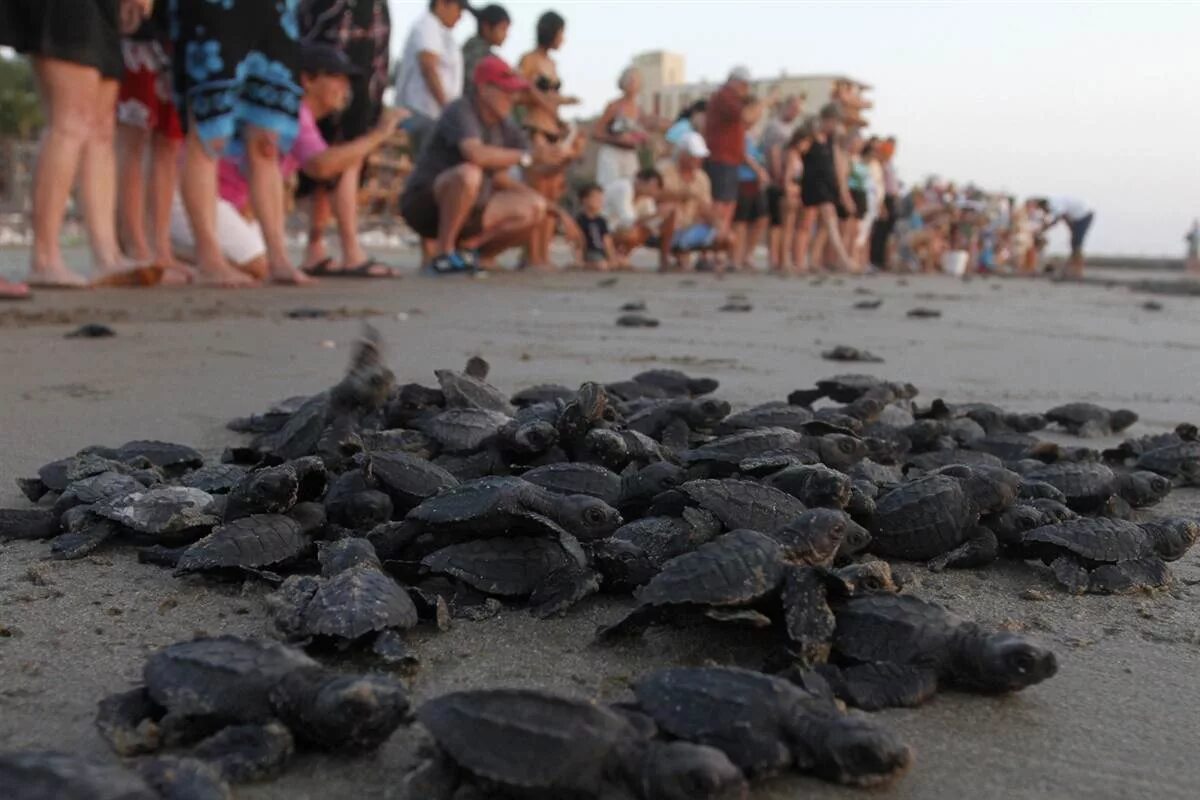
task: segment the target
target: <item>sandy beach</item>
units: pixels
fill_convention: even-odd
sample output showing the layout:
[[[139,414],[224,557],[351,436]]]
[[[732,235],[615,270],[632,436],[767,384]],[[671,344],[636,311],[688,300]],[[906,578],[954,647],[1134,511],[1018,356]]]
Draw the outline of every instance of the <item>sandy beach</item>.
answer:
[[[500,275],[485,280],[408,277],[393,282],[327,281],[317,289],[42,292],[31,302],[0,306],[0,505],[25,507],[13,480],[85,446],[152,437],[188,443],[212,455],[240,439],[223,424],[290,395],[319,391],[338,380],[363,318],[380,328],[398,380],[432,382],[434,368],[459,366],[474,353],[492,362],[492,382],[508,391],[535,383],[620,380],[648,367],[673,367],[721,379],[719,394],[739,408],[776,398],[838,372],[866,372],[919,385],[921,400],[988,401],[1035,412],[1072,399],[1135,409],[1142,417],[1129,435],[1166,430],[1182,420],[1200,421],[1200,298],[1164,298],[1160,312],[1141,307],[1148,296],[1113,287],[1024,280],[874,277],[861,279],[622,275],[609,287],[596,274]],[[946,692],[921,709],[882,714],[918,751],[913,771],[878,796],[893,798],[1189,798],[1200,784],[1195,748],[1200,729],[1200,547],[1173,566],[1178,580],[1172,590],[1122,597],[1071,597],[1056,590],[1048,571],[1006,562],[983,571],[936,575],[914,566],[912,591],[980,621],[1030,633],[1055,647],[1061,667],[1058,677],[1013,697],[993,698]],[[0,544],[0,749],[39,747],[106,753],[92,723],[96,701],[137,681],[145,653],[199,633],[268,634],[264,586],[175,579],[166,570],[137,563],[131,549],[112,548],[76,562],[50,561],[44,541]],[[458,621],[450,632],[420,631],[414,638],[422,663],[411,684],[418,700],[455,688],[507,685],[537,686],[608,699],[621,698],[629,679],[654,667],[710,661],[758,666],[764,653],[749,633],[659,630],[639,642],[601,651],[590,644],[596,626],[617,619],[630,601],[594,596],[562,618],[541,622],[516,609],[482,622]],[[358,761],[304,754],[278,782],[237,788],[238,798],[397,798],[415,738],[402,730],[380,752]],[[862,796],[810,779],[782,778],[757,787],[755,800]],[[643,299],[662,327],[634,331],[614,326],[621,303]],[[883,364],[847,365],[822,361],[820,351],[838,343],[866,348],[886,359]],[[1200,489],[1173,492],[1160,512],[1200,514]],[[92,321],[112,325],[116,338],[64,339],[70,328]],[[743,292],[755,307],[751,313],[718,313],[730,292]],[[939,309],[940,319],[908,319],[904,313],[917,306]],[[293,320],[288,311],[321,308],[328,316]],[[851,308],[869,296],[884,300],[876,311]]]

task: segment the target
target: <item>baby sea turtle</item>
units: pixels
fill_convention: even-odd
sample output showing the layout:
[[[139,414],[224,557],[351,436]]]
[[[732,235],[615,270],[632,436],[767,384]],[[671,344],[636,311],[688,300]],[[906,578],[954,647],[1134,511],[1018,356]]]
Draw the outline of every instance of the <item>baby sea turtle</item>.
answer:
[[[766,777],[788,770],[814,774],[829,781],[862,786],[877,786],[894,780],[912,764],[913,751],[890,731],[865,716],[842,713],[831,698],[814,695],[781,678],[742,669],[714,667],[664,669],[642,677],[633,684],[638,709],[649,715],[661,730],[672,737],[720,750],[750,778]]]
[[[172,486],[162,486],[133,492],[96,503],[88,509],[92,514],[118,523],[127,534],[151,540],[151,543],[168,543],[172,541],[191,541],[206,533],[219,522],[215,500],[212,495],[195,488]]]
[[[497,689],[459,692],[437,697],[418,708],[417,717],[436,743],[435,752],[405,780],[406,797],[440,800],[500,793],[508,797],[547,797],[591,800],[619,796],[648,800],[745,800],[749,788],[740,770],[720,750],[683,742],[654,740],[655,728],[641,717],[636,725],[629,716],[590,702],[533,690]]]
[[[1200,486],[1200,441],[1182,441],[1182,442],[1161,447],[1145,452],[1137,459],[1136,467],[1141,470],[1148,470],[1173,479],[1180,485],[1193,486]]]
[[[180,575],[197,572],[254,572],[286,564],[297,559],[311,548],[311,532],[297,517],[278,514],[260,514],[239,518],[215,528],[210,534],[187,547],[179,554],[175,566],[175,574]],[[318,508],[313,510],[318,518],[322,517]],[[304,504],[303,512],[310,504]],[[164,559],[152,559],[163,563]]]
[[[744,529],[770,531],[780,528],[807,510],[803,503],[782,491],[759,483],[737,479],[705,480],[689,481],[657,497],[648,512],[652,515],[676,516],[686,507],[695,506],[714,514],[729,530]]]
[[[143,670],[143,686],[102,700],[97,721],[101,733],[119,754],[156,750],[160,744],[187,744],[231,725],[266,725],[277,719],[303,744],[322,750],[361,752],[377,749],[408,716],[408,695],[399,683],[385,676],[344,674],[328,670],[298,650],[281,644],[227,636],[176,643],[149,655]]]
[[[925,701],[942,685],[989,693],[1015,692],[1054,676],[1058,666],[1054,653],[1023,636],[1007,632],[991,632],[955,616],[938,605],[907,595],[878,594],[851,599],[837,606],[833,653],[843,668],[823,670],[837,694],[849,704],[869,710],[894,706],[913,706]]]
[[[1063,427],[1070,434],[1083,437],[1099,437],[1121,432],[1136,422],[1139,417],[1135,412],[1125,409],[1110,410],[1092,403],[1082,402],[1074,402],[1055,407],[1044,413],[1046,419]]]
[[[763,483],[782,490],[796,498],[809,507],[824,507],[844,509],[850,501],[853,485],[851,478],[845,474],[821,465],[799,465],[786,468],[766,478]]]
[[[912,560],[927,560],[952,550],[962,544],[967,532],[978,516],[959,481],[945,475],[931,475],[900,485],[876,500],[876,508],[870,529],[873,537],[872,551],[882,556]]]
[[[178,484],[186,487],[199,489],[213,495],[228,494],[247,474],[247,470],[239,465],[222,463],[204,466],[187,473],[178,479]]]
[[[510,398],[510,403],[518,408],[540,404],[561,401],[565,403],[570,401],[575,395],[575,390],[559,384],[540,384],[520,390]]]
[[[1178,560],[1195,542],[1200,525],[1191,520],[1169,518],[1139,525],[1125,520],[1102,518],[1081,518],[1036,528],[1023,534],[1019,550],[1027,557],[1038,558],[1051,566],[1057,580],[1070,591],[1109,593],[1164,585],[1170,581],[1170,573],[1164,562]]]
[[[426,460],[401,452],[374,452],[369,455],[370,473],[391,499],[395,509],[403,513],[407,512],[425,500],[458,485],[459,480],[445,470]]]
[[[801,432],[784,427],[762,427],[725,435],[681,454],[681,460],[688,465],[700,465],[722,472],[731,473],[738,470],[745,460],[766,454],[779,455],[794,453],[806,459],[813,452],[809,449],[810,437]]]
[[[442,391],[447,408],[460,408],[493,411],[512,416],[515,411],[505,395],[482,379],[463,373],[458,373],[448,370],[437,370],[435,373]]]
[[[678,399],[657,401],[628,416],[625,423],[629,429],[660,440],[664,445],[676,449],[682,449],[688,446],[693,432],[712,430],[730,411],[730,405],[725,401],[714,398],[705,397],[696,399]]]
[[[680,517],[646,516],[626,524],[614,532],[611,537],[590,543],[591,560],[602,579],[602,589],[627,592],[647,582],[660,571],[666,562],[675,557],[694,550],[717,537],[724,529],[722,523],[712,514],[697,508],[687,508]]]
[[[653,386],[659,388],[668,396],[684,397],[688,396],[695,397],[712,393],[719,387],[719,382],[715,379],[708,377],[695,377],[678,370],[668,369],[653,369],[639,373],[633,377],[632,381],[645,386]]]
[[[725,435],[762,428],[784,428],[794,431],[801,431],[803,425],[813,419],[813,412],[805,407],[776,401],[759,405],[743,411],[731,414],[721,421],[715,430],[718,435]]]
[[[177,476],[191,469],[197,468],[203,465],[203,458],[199,452],[189,446],[153,440],[134,440],[115,448],[99,446],[84,449],[80,455],[89,453],[129,464],[145,461],[152,465],[161,469],[169,476]]]
[[[323,544],[317,554],[322,568],[321,576],[293,576],[285,580],[271,600],[276,627],[292,641],[322,639],[341,644],[349,644],[366,640],[372,645],[375,653],[386,660],[407,661],[411,658],[398,633],[416,625],[418,621],[417,609],[405,589],[384,572],[371,544],[364,539],[351,538]]]
[[[558,539],[514,536],[481,539],[448,546],[423,557],[422,566],[434,573],[448,575],[486,594],[503,598],[520,597],[529,598],[530,607],[535,616],[546,617],[561,612],[599,588],[599,579],[589,566],[587,558],[577,542],[567,535]]]
[[[212,769],[198,761],[170,759],[170,775],[163,774],[166,759],[157,759],[142,763],[138,771],[121,764],[62,752],[48,751],[18,751],[0,753],[0,781],[6,800],[171,800],[176,797],[191,800],[230,800],[229,789]]]
[[[1099,510],[1117,492],[1117,478],[1112,469],[1100,463],[1082,462],[1078,463],[1065,462],[1046,465],[1024,474],[1025,480],[1048,483],[1062,492],[1065,498],[1063,502],[1076,511],[1085,512]]]
[[[426,500],[409,512],[406,519],[419,525],[423,531],[436,537],[456,537],[460,540],[521,533],[552,534],[569,533],[582,541],[603,538],[623,524],[620,514],[601,500],[585,495],[557,495],[527,481],[509,477],[490,477],[464,483]]]
[[[538,467],[522,473],[521,478],[554,493],[568,495],[589,495],[597,498],[626,515],[640,514],[656,496],[682,483],[684,478],[684,470],[672,464],[661,462],[621,475],[598,465],[565,462]]]
[[[837,345],[829,350],[821,352],[821,357],[826,360],[852,362],[868,362],[881,363],[885,360],[867,350],[845,345]]]

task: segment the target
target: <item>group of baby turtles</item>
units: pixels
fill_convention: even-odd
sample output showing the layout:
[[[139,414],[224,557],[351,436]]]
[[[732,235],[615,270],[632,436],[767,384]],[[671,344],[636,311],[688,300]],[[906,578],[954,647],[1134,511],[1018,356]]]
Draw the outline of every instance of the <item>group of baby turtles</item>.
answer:
[[[488,363],[473,357],[462,371],[438,370],[436,386],[395,383],[376,334],[368,329],[344,378],[325,393],[287,400],[229,426],[253,438],[211,462],[188,446],[147,440],[86,449],[18,482],[33,507],[0,511],[0,538],[48,539],[51,557],[71,560],[110,546],[136,546],[139,559],[203,579],[264,581],[275,587],[268,604],[281,642],[222,636],[175,643],[145,660],[142,685],[102,700],[95,723],[122,762],[101,762],[52,751],[0,753],[0,783],[16,798],[227,798],[229,785],[278,775],[298,749],[361,752],[376,748],[401,726],[420,725],[426,758],[406,779],[408,797],[435,800],[554,797],[725,800],[747,797],[749,781],[790,770],[852,785],[886,784],[912,764],[912,748],[864,711],[921,704],[942,687],[990,693],[1015,692],[1055,675],[1056,655],[1022,634],[982,627],[902,590],[888,559],[926,563],[929,569],[980,568],[999,558],[1045,564],[1066,591],[1115,593],[1163,586],[1200,531],[1196,520],[1145,515],[1177,485],[1200,485],[1200,435],[1192,424],[1100,451],[1051,443],[1032,434],[1051,424],[1080,437],[1117,434],[1138,419],[1134,413],[1077,402],[1032,415],[985,404],[918,403],[916,387],[864,375],[840,375],[740,412],[713,396],[718,381],[658,368],[612,384],[536,385],[509,396],[488,383]],[[592,593],[632,594],[635,604],[596,635],[597,648],[629,643],[650,626],[743,626],[760,631],[767,656],[760,671],[718,666],[671,667],[634,679],[626,699],[610,704],[522,688],[454,692],[414,707],[397,674],[419,663],[405,631],[494,615],[505,604],[521,604],[538,616],[561,614]],[[379,671],[348,674],[319,661],[353,646],[379,660]]]

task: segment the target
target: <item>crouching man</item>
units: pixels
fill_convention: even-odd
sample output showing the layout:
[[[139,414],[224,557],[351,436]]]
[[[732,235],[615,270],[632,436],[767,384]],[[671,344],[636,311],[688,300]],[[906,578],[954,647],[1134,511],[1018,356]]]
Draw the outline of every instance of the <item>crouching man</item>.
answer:
[[[473,88],[463,97],[447,105],[420,153],[401,197],[401,213],[408,224],[424,241],[433,258],[428,265],[435,274],[470,271],[505,250],[526,244],[534,227],[544,220],[548,212],[546,200],[520,181],[513,169],[548,171],[563,169],[572,154],[562,143],[531,149],[524,133],[511,117],[514,101],[531,87],[500,58],[488,55],[479,62],[473,74]]]

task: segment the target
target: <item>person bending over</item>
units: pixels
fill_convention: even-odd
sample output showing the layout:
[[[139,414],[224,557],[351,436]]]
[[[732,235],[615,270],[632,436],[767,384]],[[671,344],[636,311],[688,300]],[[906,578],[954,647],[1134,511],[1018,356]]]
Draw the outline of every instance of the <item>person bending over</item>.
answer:
[[[401,214],[410,226],[424,240],[435,240],[429,268],[437,274],[476,270],[479,259],[491,259],[506,249],[527,244],[534,226],[544,221],[548,212],[546,200],[512,175],[513,168],[550,171],[561,168],[571,157],[565,145],[544,143],[530,150],[525,134],[511,118],[515,97],[531,87],[499,57],[487,56],[478,63],[473,76],[473,91],[447,106],[418,159],[401,198]]]

